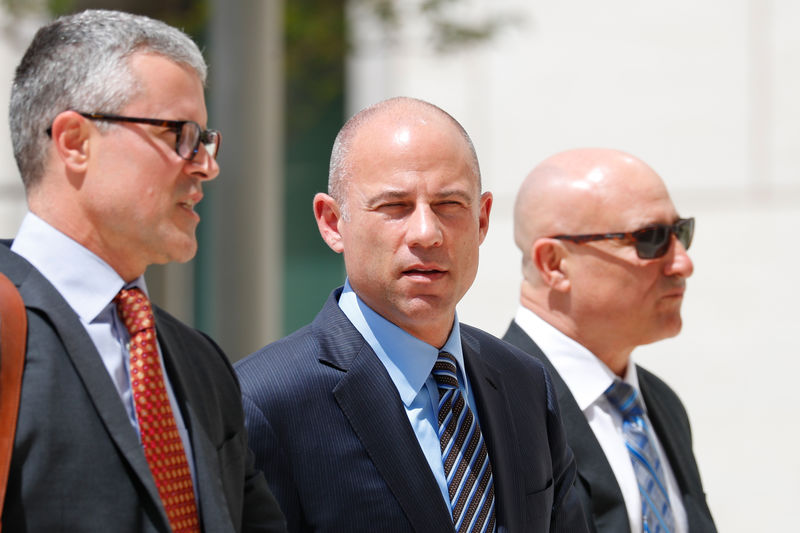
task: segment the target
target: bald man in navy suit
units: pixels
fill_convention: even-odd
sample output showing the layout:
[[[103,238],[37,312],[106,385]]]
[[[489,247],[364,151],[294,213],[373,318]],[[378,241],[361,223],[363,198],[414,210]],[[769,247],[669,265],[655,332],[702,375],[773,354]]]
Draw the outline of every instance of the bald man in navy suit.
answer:
[[[470,139],[457,121],[435,105],[409,98],[393,98],[361,111],[345,124],[334,143],[328,192],[315,195],[313,206],[321,236],[333,251],[343,254],[347,276],[345,287],[334,290],[313,323],[241,361],[235,366],[241,381],[251,446],[294,532],[414,532],[491,531],[511,533],[580,532],[587,529],[573,486],[576,465],[565,440],[552,385],[540,362],[492,336],[458,321],[454,308],[476,276],[479,246],[487,233],[492,195],[481,191],[478,161]],[[450,454],[461,438],[449,438],[449,420],[470,420],[455,428],[472,428],[465,435],[463,461]]]

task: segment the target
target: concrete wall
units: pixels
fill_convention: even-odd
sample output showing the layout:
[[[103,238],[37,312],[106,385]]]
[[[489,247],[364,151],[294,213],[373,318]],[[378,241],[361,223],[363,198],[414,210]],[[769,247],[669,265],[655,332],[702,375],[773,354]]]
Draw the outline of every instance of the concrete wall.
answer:
[[[426,25],[413,16],[396,37],[394,46],[386,46],[379,26],[357,9],[351,13],[359,40],[350,63],[350,111],[392,95],[409,95],[435,102],[459,119],[473,138],[481,161],[485,188],[496,195],[489,234],[483,246],[477,281],[457,309],[462,320],[502,336],[517,307],[520,253],[513,244],[511,214],[515,192],[527,172],[547,155],[576,146],[601,146],[623,149],[644,159],[663,176],[681,215],[697,217],[697,234],[690,253],[696,265],[684,303],[684,329],[679,337],[637,349],[635,358],[670,382],[682,397],[692,418],[696,451],[711,508],[721,532],[784,531],[800,494],[798,455],[791,452],[800,433],[796,413],[800,343],[792,328],[799,320],[800,288],[796,268],[799,255],[793,239],[800,225],[800,98],[800,5],[789,0],[635,2],[623,0],[547,2],[520,0],[464,0],[450,16],[467,21],[512,12],[516,21],[487,45],[440,56],[429,45]]]

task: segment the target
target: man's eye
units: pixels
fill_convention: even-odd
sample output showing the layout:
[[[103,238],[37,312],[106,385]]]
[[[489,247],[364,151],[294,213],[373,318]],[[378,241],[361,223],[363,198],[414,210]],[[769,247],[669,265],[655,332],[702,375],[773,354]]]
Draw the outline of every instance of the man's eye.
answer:
[[[407,207],[407,204],[402,202],[390,202],[381,204],[376,208],[379,210],[396,210],[401,209]]]

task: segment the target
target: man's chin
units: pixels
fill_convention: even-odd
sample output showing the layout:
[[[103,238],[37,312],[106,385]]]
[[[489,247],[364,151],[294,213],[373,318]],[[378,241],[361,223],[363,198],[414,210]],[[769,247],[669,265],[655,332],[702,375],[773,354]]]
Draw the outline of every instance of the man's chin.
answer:
[[[682,318],[678,315],[668,319],[654,336],[641,344],[650,344],[662,340],[675,337],[681,332],[682,326]]]
[[[406,317],[409,322],[413,322],[421,324],[446,320],[452,320],[455,310],[455,305],[451,303],[449,299],[439,296],[426,295],[412,298],[403,302],[400,310]]]
[[[160,264],[175,263],[185,263],[193,259],[196,254],[198,246],[196,240],[193,236],[192,238],[185,238],[178,242],[174,242],[165,252],[163,260],[159,261]]]

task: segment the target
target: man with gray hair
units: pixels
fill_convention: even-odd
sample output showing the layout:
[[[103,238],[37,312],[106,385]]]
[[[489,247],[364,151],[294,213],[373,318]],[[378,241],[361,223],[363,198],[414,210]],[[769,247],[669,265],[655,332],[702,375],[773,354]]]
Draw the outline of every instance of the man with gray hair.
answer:
[[[58,19],[38,31],[15,72],[9,114],[14,152],[26,191],[29,210],[10,249],[0,245],[0,269],[17,285],[27,307],[29,330],[19,415],[1,523],[10,531],[110,531],[185,532],[284,531],[284,519],[249,451],[237,379],[226,357],[212,340],[149,303],[143,274],[149,264],[191,260],[196,250],[197,203],[203,198],[202,185],[217,176],[221,133],[208,129],[204,92],[207,65],[194,42],[181,31],[149,18],[111,11],[87,11]]]

